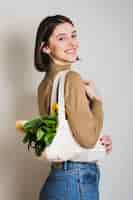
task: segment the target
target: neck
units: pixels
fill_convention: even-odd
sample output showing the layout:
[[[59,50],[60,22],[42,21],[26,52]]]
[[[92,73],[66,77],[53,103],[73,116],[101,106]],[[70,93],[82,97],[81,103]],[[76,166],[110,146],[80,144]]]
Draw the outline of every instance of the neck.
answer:
[[[62,70],[71,69],[72,64],[65,64],[63,65],[55,63],[52,63],[50,66],[50,68],[48,74],[54,74]]]

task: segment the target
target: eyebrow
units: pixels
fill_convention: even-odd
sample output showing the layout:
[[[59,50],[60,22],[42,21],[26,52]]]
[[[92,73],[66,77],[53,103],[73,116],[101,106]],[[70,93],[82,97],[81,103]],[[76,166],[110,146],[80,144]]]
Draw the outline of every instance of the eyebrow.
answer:
[[[66,33],[60,33],[55,36],[57,37],[61,35],[66,35]],[[78,32],[75,30],[71,32],[73,33],[71,34],[76,33]]]

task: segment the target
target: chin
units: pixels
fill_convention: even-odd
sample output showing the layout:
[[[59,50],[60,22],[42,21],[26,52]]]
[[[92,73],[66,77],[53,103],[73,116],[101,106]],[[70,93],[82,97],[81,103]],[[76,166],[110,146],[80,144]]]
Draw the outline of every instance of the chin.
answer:
[[[76,62],[77,60],[78,55],[77,57],[76,55],[76,57],[66,58],[66,61],[73,63],[71,62]]]

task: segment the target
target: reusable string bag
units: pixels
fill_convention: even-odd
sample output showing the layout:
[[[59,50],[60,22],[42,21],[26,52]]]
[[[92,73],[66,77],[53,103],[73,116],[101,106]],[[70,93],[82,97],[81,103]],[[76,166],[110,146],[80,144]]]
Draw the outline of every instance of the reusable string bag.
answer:
[[[57,103],[57,88],[59,83],[58,94],[58,126],[56,130],[56,134],[51,144],[45,148],[45,150],[46,156],[48,161],[67,161],[65,160],[79,161],[86,162],[103,160],[105,155],[105,148],[102,144],[101,146],[99,139],[94,147],[95,148],[86,148],[82,147],[76,142],[74,138],[71,130],[69,126],[68,122],[65,117],[64,90],[65,77],[66,75],[71,69],[66,69],[68,70],[59,71],[56,75],[55,80],[54,78],[53,84],[51,98],[51,105],[50,109],[52,110],[52,107],[53,103]]]

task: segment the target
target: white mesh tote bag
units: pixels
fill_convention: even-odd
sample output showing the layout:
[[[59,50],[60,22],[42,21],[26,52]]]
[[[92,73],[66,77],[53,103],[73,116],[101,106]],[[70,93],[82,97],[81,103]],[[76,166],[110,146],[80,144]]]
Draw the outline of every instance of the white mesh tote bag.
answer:
[[[51,97],[51,111],[53,103],[57,102],[56,100],[57,96],[57,87],[59,82],[58,98],[58,106],[59,104],[58,113],[58,126],[56,130],[56,134],[51,144],[44,149],[48,161],[64,161],[68,160],[77,161],[83,161],[87,162],[94,161],[103,160],[104,158],[105,152],[105,148],[104,146],[100,144],[99,139],[97,142],[94,148],[90,149],[81,147],[75,140],[72,133],[70,128],[68,122],[65,117],[64,95],[64,86],[65,78],[66,74],[72,69],[66,69],[68,70],[64,70],[57,73],[55,78],[53,82],[53,85]]]

